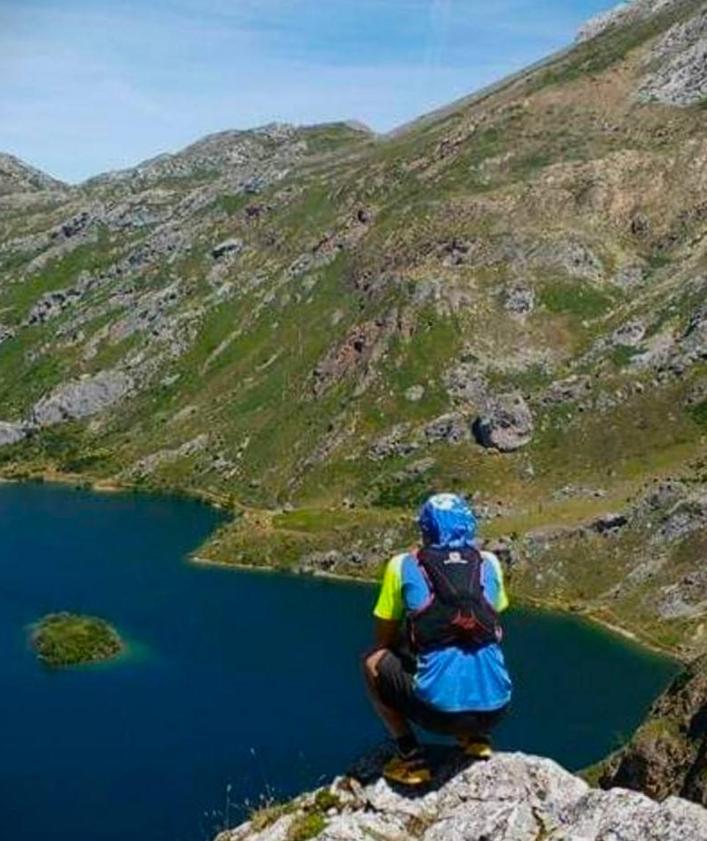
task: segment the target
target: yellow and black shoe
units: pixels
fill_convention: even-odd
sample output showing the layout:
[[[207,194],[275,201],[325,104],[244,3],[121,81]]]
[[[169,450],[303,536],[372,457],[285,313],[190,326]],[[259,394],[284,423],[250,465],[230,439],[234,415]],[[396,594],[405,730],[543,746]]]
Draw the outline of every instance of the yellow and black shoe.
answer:
[[[490,741],[486,738],[475,736],[468,736],[466,735],[457,737],[458,744],[465,756],[478,760],[489,760],[493,755],[493,750]]]
[[[390,782],[407,786],[420,786],[430,783],[432,779],[432,775],[422,751],[418,749],[408,755],[398,754],[388,761],[383,768],[383,776]]]

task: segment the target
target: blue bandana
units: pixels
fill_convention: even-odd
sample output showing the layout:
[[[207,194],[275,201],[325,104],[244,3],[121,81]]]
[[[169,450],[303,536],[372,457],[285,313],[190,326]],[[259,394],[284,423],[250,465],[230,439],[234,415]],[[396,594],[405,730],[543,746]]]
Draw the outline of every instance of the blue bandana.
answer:
[[[435,495],[428,499],[421,509],[418,522],[426,542],[435,547],[458,549],[472,546],[476,534],[477,522],[473,512],[467,503],[460,497],[454,494],[447,493]]]

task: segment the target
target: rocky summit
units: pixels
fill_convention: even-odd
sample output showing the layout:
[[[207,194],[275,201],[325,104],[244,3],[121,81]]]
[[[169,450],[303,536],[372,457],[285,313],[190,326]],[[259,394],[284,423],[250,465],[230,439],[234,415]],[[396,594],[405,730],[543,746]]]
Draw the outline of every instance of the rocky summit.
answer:
[[[575,45],[514,76],[382,137],[353,122],[306,127],[275,124],[248,131],[227,130],[124,171],[104,174],[77,185],[65,185],[8,156],[0,156],[0,475],[9,478],[48,476],[89,484],[175,490],[207,497],[238,514],[198,552],[204,559],[373,576],[384,556],[411,540],[410,509],[432,490],[453,489],[472,496],[487,540],[503,555],[516,595],[587,613],[685,657],[702,652],[707,638],[707,303],[707,69],[707,4],[693,0],[636,0],[586,26]]]
[[[699,841],[707,839],[707,810],[673,796],[659,804],[643,795],[620,789],[597,791],[550,760],[519,754],[499,754],[490,761],[466,766],[450,760],[439,769],[440,780],[428,791],[413,796],[393,789],[376,772],[380,765],[376,757],[368,759],[368,775],[355,770],[351,776],[339,778],[329,787],[305,795],[287,804],[273,805],[253,813],[250,820],[238,828],[221,833],[216,841],[289,841],[317,837],[323,841],[363,841],[370,838],[435,841],[617,841]]]

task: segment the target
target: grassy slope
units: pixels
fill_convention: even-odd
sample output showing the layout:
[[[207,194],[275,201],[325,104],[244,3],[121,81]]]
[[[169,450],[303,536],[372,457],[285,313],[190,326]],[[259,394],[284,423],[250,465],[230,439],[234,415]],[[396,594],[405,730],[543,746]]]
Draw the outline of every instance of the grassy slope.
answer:
[[[199,216],[199,227],[190,253],[148,271],[136,281],[142,291],[159,290],[178,277],[186,291],[182,306],[197,305],[209,294],[210,245],[230,236],[242,237],[247,248],[228,274],[237,293],[200,316],[195,337],[185,355],[164,361],[158,382],[96,425],[69,424],[42,432],[25,445],[0,450],[0,461],[9,475],[55,470],[105,482],[150,453],[172,450],[208,431],[209,449],[166,459],[142,482],[146,487],[209,493],[246,513],[214,538],[202,555],[224,560],[292,566],[310,551],[391,546],[412,539],[409,510],[427,491],[450,486],[497,505],[502,515],[484,526],[488,536],[520,535],[537,528],[580,523],[628,501],[655,477],[683,473],[706,446],[702,410],[685,407],[685,397],[703,372],[694,368],[681,380],[657,384],[629,368],[636,349],[595,345],[626,320],[642,317],[653,331],[683,327],[695,307],[687,282],[707,262],[695,242],[701,225],[682,214],[695,203],[692,145],[704,140],[704,111],[637,105],[630,99],[643,47],[675,18],[662,16],[636,29],[609,34],[485,99],[382,142],[338,126],[310,131],[310,154],[288,177],[254,199],[227,187]],[[530,447],[507,457],[486,453],[473,444],[442,445],[378,463],[366,457],[370,442],[399,424],[418,426],[452,409],[443,376],[470,343],[492,391],[519,388],[533,399],[538,431]],[[85,361],[77,346],[54,339],[70,312],[44,327],[27,329],[0,345],[0,399],[5,419],[19,418],[42,393],[70,377],[115,365],[128,350],[151,347],[142,333],[115,345],[103,341],[95,358]],[[638,534],[614,544],[569,540],[543,562],[551,573],[538,577],[532,564],[514,574],[521,594],[606,610],[605,593],[624,576],[643,544]],[[18,253],[5,254],[0,284],[0,321],[19,325],[40,292],[69,286],[81,270],[97,271],[129,252],[142,237],[104,233],[20,283],[11,283],[24,262]],[[374,362],[356,366],[319,397],[314,397],[312,371],[355,327],[405,315],[409,328],[386,337]],[[537,399],[549,382],[577,372],[595,375],[595,394],[623,394],[615,406],[588,412],[542,405]],[[589,245],[603,264],[598,277],[578,276],[556,262],[528,259],[542,244],[570,237]],[[625,623],[669,643],[685,638],[681,623],[657,623],[638,590],[610,608]],[[293,279],[286,268],[331,235],[346,241],[334,259]],[[525,321],[510,318],[503,308],[504,291],[520,281],[535,288],[537,307]],[[620,266],[636,261],[646,267],[646,283],[630,293],[608,281]],[[162,184],[175,201],[214,181],[210,173]],[[469,244],[486,259],[454,265],[444,259],[454,241]],[[604,489],[605,498],[555,498],[555,491],[569,484]],[[42,208],[30,223],[42,227],[62,221],[68,209]],[[96,185],[82,197],[116,201],[123,188]],[[423,456],[435,460],[423,479],[405,477],[405,470]],[[632,215],[639,211],[651,220],[650,236],[638,237],[631,232]],[[117,316],[104,313],[83,326],[86,341]],[[105,302],[125,282],[119,278],[89,297],[90,304]],[[414,385],[424,385],[425,400],[411,403],[404,394]],[[267,208],[254,223],[245,212],[254,201]],[[235,466],[227,475],[214,465],[215,452]],[[372,217],[363,230],[356,216],[363,207]],[[285,502],[298,507],[293,513],[276,513]],[[430,281],[442,292],[425,298]],[[371,574],[355,564],[343,571]],[[595,555],[604,557],[597,576]]]

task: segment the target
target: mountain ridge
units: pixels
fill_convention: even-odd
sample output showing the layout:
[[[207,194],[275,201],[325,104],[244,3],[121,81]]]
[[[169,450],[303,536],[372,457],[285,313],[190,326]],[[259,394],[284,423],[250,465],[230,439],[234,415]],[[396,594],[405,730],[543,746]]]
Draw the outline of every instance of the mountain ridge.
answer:
[[[704,200],[707,141],[693,59],[704,42],[705,3],[652,4],[658,14],[607,29],[544,64],[383,141],[346,123],[220,132],[115,176],[103,175],[76,188],[5,194],[0,233],[0,468],[6,478],[64,474],[83,482],[205,494],[232,509],[236,518],[199,551],[206,558],[372,577],[385,554],[412,539],[408,512],[426,492],[450,487],[474,497],[487,539],[498,545],[519,596],[591,614],[688,658],[702,649],[707,586],[698,566],[706,543],[705,451],[707,314],[704,309],[707,223]]]

